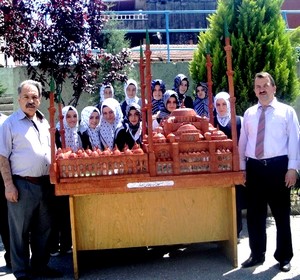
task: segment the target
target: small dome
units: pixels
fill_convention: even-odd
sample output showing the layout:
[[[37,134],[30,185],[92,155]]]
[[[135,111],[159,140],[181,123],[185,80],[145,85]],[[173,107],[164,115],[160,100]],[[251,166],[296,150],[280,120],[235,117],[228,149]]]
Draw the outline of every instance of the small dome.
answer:
[[[215,130],[217,131],[213,131],[213,133],[211,135],[211,139],[214,140],[226,140],[227,138],[227,137],[224,132],[223,132],[219,130]]]
[[[200,133],[200,132],[194,125],[190,124],[186,124],[181,126],[180,126],[176,132],[177,134],[188,133]]]
[[[181,108],[174,110],[170,115],[170,116],[179,117],[189,117],[187,116],[193,117],[197,115],[195,111],[193,109],[189,108]]]
[[[166,140],[165,136],[161,133],[156,133],[153,137],[153,142],[156,143],[165,143],[166,141]]]

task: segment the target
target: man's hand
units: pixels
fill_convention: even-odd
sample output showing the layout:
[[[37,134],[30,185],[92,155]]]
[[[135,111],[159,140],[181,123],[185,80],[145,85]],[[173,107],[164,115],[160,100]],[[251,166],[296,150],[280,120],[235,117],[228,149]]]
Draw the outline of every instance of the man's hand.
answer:
[[[287,188],[293,187],[296,183],[298,175],[296,170],[294,169],[289,169],[286,174],[285,177],[285,181],[286,187],[289,187]]]
[[[15,188],[14,184],[10,184],[10,185],[5,187],[5,193],[6,199],[10,202],[18,202],[18,191],[16,187]]]
[[[18,200],[18,191],[13,182],[12,177],[9,160],[5,157],[1,155],[0,156],[0,169],[2,177],[4,182],[5,188],[5,195],[7,200],[11,202],[17,202]]]

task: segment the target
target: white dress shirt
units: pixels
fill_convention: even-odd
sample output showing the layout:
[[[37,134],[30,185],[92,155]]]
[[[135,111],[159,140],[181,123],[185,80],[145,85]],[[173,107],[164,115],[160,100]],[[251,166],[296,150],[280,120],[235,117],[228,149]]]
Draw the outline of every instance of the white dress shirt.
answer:
[[[299,138],[299,122],[295,110],[290,106],[280,102],[279,103],[275,97],[274,98],[267,108],[265,114],[265,126],[264,149],[264,155],[261,159],[267,159],[280,156],[287,155],[289,160],[288,163],[288,169],[299,169],[299,159],[300,161],[299,152],[300,145]],[[255,152],[257,132],[257,128],[261,111],[259,103],[247,109],[244,115],[244,120],[239,141],[240,167],[241,170],[245,170],[246,162],[246,157],[256,159]]]

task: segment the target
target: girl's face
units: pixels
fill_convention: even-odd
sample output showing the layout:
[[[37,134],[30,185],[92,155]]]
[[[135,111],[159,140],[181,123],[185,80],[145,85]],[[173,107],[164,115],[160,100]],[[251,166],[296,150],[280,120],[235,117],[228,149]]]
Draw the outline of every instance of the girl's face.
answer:
[[[216,102],[216,109],[218,114],[222,117],[226,116],[227,114],[227,104],[225,100],[223,99],[218,99]]]
[[[113,124],[115,120],[115,115],[113,111],[113,110],[108,107],[104,107],[102,111],[102,114],[104,118],[108,123]]]
[[[160,85],[155,85],[155,87],[153,91],[153,98],[156,100],[161,100],[162,98],[163,93],[162,92]]]
[[[167,102],[166,107],[169,112],[172,112],[177,109],[177,102],[175,97],[170,97]]]
[[[126,90],[126,95],[127,93],[128,98],[134,98],[136,95],[136,89],[135,85],[131,84],[129,84]]]
[[[109,88],[105,88],[103,93],[104,95],[104,99],[111,98],[112,98],[112,92],[111,88],[107,87]]]
[[[100,117],[98,113],[99,112],[95,112],[96,111],[92,112],[92,113],[89,118],[89,127],[93,129],[95,129],[99,123],[100,119]]]
[[[77,113],[73,110],[72,109],[68,111],[66,115],[66,121],[68,125],[70,128],[74,128],[77,125],[78,119]]]
[[[205,91],[202,86],[198,86],[196,89],[196,93],[198,97],[198,98],[203,99],[204,99],[206,95]]]
[[[130,110],[128,114],[128,118],[129,122],[133,125],[137,125],[140,120],[140,114],[137,110],[133,109],[131,110]]]
[[[180,85],[179,88],[179,93],[181,94],[185,94],[188,89],[188,82],[185,80],[183,80]]]

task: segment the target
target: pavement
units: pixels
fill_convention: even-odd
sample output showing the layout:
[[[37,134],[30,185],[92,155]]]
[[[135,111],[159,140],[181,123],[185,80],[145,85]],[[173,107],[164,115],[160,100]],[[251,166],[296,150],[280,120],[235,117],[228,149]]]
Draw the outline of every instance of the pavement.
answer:
[[[244,226],[238,246],[238,268],[233,268],[231,264],[221,252],[217,242],[193,244],[186,246],[166,246],[150,250],[146,248],[122,249],[79,252],[78,259],[79,274],[79,279],[86,280],[92,280],[96,279],[100,280],[172,280],[217,280],[221,279],[240,280],[272,280],[286,279],[293,280],[300,280],[300,215],[292,215],[291,222],[294,252],[294,256],[291,262],[292,267],[291,271],[286,273],[282,272],[278,269],[278,264],[273,257],[276,241],[276,233],[275,222],[273,218],[269,217],[267,221],[267,245],[266,260],[264,264],[253,268],[241,268],[241,263],[249,257],[250,251],[248,244],[248,236],[245,219],[243,220]],[[73,279],[73,273],[72,254],[60,256],[51,258],[49,265],[63,272],[65,277],[59,279]],[[0,243],[0,280],[8,280],[15,279],[10,270],[5,267],[4,254],[2,243]]]

